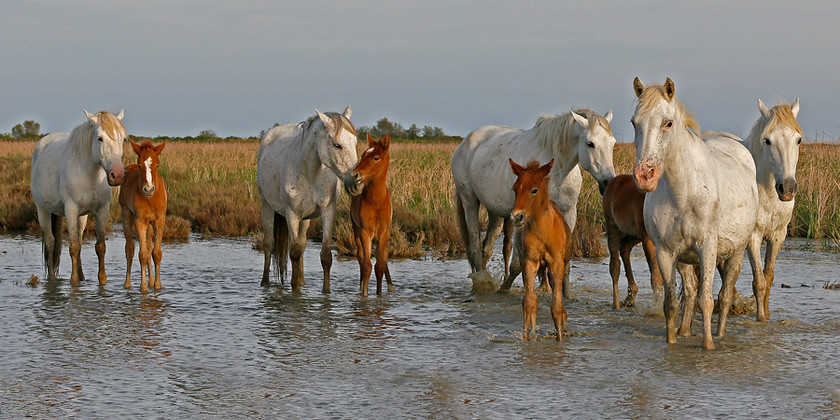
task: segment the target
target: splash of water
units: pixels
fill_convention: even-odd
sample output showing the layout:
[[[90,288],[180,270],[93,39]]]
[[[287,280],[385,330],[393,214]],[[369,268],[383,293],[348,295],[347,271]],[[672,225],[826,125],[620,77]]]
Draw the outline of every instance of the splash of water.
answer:
[[[468,277],[473,280],[472,293],[477,295],[482,294],[489,294],[494,293],[499,289],[500,277],[499,273],[494,274],[487,270],[484,270],[469,274]]]

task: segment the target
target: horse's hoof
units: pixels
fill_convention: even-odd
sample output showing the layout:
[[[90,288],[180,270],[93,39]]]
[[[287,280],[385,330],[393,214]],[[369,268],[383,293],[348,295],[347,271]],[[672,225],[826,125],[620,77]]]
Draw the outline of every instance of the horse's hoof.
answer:
[[[394,292],[395,290],[395,286],[393,285],[389,285],[388,288],[388,292]]]

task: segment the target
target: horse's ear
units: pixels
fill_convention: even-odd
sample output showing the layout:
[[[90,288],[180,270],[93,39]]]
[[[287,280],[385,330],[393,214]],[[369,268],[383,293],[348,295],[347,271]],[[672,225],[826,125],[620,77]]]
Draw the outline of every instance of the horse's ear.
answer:
[[[666,94],[669,100],[673,100],[675,93],[675,86],[673,81],[668,77],[665,82],[664,87]]]
[[[83,110],[85,114],[89,121],[95,124],[99,123],[98,122],[98,116],[94,114],[92,114],[85,110]]]
[[[129,142],[135,154],[139,155],[140,154],[141,146],[138,144],[129,139]]]
[[[588,119],[574,111],[570,110],[570,112],[576,122],[584,128],[589,128],[589,123]]]
[[[333,123],[332,119],[317,109],[315,109],[317,114],[324,125],[328,130],[330,134],[337,134],[337,126]]]
[[[758,105],[761,115],[765,118],[770,118],[772,115],[771,111],[768,108],[760,98],[758,98]]]
[[[539,168],[540,173],[544,174],[543,175],[543,176],[547,176],[549,174],[554,163],[554,159],[551,160],[551,161],[544,165]]]
[[[121,109],[117,115],[115,116],[121,121],[122,121],[124,117],[124,109]]]
[[[389,148],[390,142],[391,139],[390,134],[386,134],[385,136],[379,143],[382,148],[387,150]]]
[[[350,119],[352,112],[350,105],[348,104],[345,108],[343,112],[343,115],[348,119]]]
[[[374,147],[375,143],[376,143],[375,140],[369,132],[368,131],[367,138],[367,139],[369,147]]]
[[[167,141],[168,140],[164,140],[164,142],[154,147],[155,152],[158,154],[160,154],[163,150],[166,145]]]
[[[645,87],[641,80],[637,77],[633,80],[634,91],[637,97],[640,97]]]
[[[513,172],[516,176],[518,176],[524,171],[523,167],[519,165],[510,158],[509,159],[509,163]]]
[[[613,115],[612,110],[609,110],[604,116],[605,119],[609,124],[613,118]]]
[[[791,111],[795,119],[797,117],[799,110],[799,98],[796,98],[792,104],[791,105]]]

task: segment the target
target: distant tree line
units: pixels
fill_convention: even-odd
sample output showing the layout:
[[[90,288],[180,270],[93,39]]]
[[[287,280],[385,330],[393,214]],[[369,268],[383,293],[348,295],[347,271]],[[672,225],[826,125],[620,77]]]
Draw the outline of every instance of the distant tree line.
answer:
[[[28,120],[20,124],[18,124],[12,127],[11,133],[0,133],[0,139],[8,140],[29,139],[36,139],[40,137],[40,124],[32,120]]]
[[[366,139],[368,133],[375,138],[379,138],[383,137],[387,134],[396,139],[419,140],[452,141],[459,141],[463,138],[459,136],[446,135],[441,127],[426,125],[421,128],[414,124],[405,129],[400,123],[391,121],[387,118],[382,118],[373,126],[363,126],[357,127],[357,134],[360,139]]]

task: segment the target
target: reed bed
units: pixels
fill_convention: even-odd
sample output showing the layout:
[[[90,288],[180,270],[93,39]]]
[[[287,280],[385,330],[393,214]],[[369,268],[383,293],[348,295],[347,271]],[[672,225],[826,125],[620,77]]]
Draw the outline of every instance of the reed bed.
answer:
[[[185,238],[192,232],[225,236],[253,236],[258,245],[261,241],[259,194],[256,185],[256,154],[259,144],[254,140],[231,141],[220,142],[198,142],[170,141],[161,155],[160,173],[166,180],[169,197],[166,237],[172,239]],[[430,251],[440,257],[461,257],[465,251],[458,232],[454,201],[454,188],[449,165],[451,155],[458,144],[425,142],[393,142],[391,148],[391,160],[388,185],[391,190],[394,213],[390,248],[394,257],[417,257]],[[833,144],[804,144],[801,149],[797,178],[799,185],[793,219],[790,228],[790,235],[832,240],[840,246],[840,146]],[[35,143],[31,141],[2,141],[0,145],[0,231],[38,230],[37,216],[29,189],[31,153]],[[578,217],[574,235],[574,257],[598,257],[606,255],[603,239],[603,215],[601,197],[590,174],[583,172],[584,182],[578,204]],[[349,215],[349,198],[343,193],[339,203],[334,242],[338,252],[351,255],[354,251]],[[635,159],[633,144],[617,144],[614,154],[616,173],[630,173]],[[111,222],[120,222],[119,205],[115,199],[112,203]],[[316,220],[310,228],[309,237],[320,240],[320,223]],[[134,163],[136,158],[130,148],[126,147],[125,164]]]

